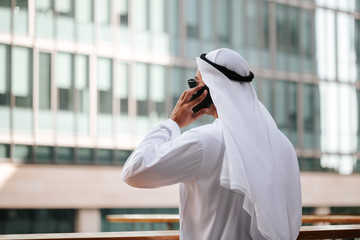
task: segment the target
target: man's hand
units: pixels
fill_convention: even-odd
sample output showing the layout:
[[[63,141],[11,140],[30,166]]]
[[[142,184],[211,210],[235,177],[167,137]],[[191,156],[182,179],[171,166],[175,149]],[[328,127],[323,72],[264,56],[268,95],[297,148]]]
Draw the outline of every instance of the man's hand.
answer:
[[[199,90],[200,90],[202,86],[197,86],[197,87],[189,89],[183,92],[178,101],[170,117],[170,118],[178,124],[180,128],[184,127],[190,124],[206,113],[210,109],[206,108],[202,109],[196,113],[194,114],[192,111],[193,108],[201,102],[202,102],[208,93],[206,89],[202,95],[192,101],[190,101],[191,98],[193,94],[194,94]]]

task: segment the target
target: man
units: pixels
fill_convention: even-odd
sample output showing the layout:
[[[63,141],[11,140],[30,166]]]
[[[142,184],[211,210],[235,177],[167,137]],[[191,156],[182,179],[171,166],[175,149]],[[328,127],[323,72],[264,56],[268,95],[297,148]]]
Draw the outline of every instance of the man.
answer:
[[[123,178],[130,186],[148,188],[157,187],[180,183],[180,239],[190,239],[296,239],[301,223],[302,211],[299,172],[296,154],[290,142],[278,129],[270,114],[260,102],[250,82],[253,76],[245,59],[237,53],[229,49],[219,49],[197,58],[198,69],[196,76],[198,86],[183,92],[169,119],[153,129],[137,147],[124,166]],[[212,115],[216,119],[213,123],[189,130],[181,135],[180,128],[188,125],[204,114]],[[200,103],[210,93],[214,104],[195,113],[191,110]],[[192,101],[192,97],[205,83],[209,89],[209,93],[205,90],[201,96]]]

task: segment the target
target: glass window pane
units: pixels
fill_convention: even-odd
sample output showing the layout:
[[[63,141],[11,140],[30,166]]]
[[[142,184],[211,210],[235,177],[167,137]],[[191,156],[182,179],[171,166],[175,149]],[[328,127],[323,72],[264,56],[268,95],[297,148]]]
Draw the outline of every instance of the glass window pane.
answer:
[[[355,48],[356,66],[356,71],[357,81],[360,81],[360,20],[356,19],[355,22],[355,28],[354,39]],[[360,4],[358,4],[359,6],[360,8]]]
[[[185,77],[185,70],[184,68],[174,67],[171,70],[171,86],[172,104],[174,108],[176,104],[183,91],[187,89],[188,88],[187,83],[187,79],[192,78],[194,78],[194,75],[189,75]]]
[[[77,39],[84,42],[93,42],[94,34],[94,21],[93,23],[94,15],[94,4],[93,0],[76,0],[75,3],[75,11],[76,27],[76,31]]]
[[[230,44],[230,36],[231,32],[230,29],[231,25],[230,21],[231,17],[231,1],[229,0],[222,0],[217,6],[218,17],[217,30],[218,36],[219,46],[224,47],[231,47]],[[207,14],[205,15],[212,16],[212,14],[211,14]]]
[[[36,0],[36,34],[39,36],[52,38],[54,35],[54,0]]]
[[[54,157],[54,151],[53,147],[43,146],[36,146],[35,155],[35,163],[43,163],[47,164],[49,163],[53,163]]]
[[[304,142],[303,144],[305,148],[314,149],[320,149],[320,105],[319,90],[318,85],[304,84],[303,87],[303,102],[304,110],[303,108],[304,120]]]
[[[42,110],[49,110],[51,106],[51,55],[47,53],[40,53],[39,56],[39,108]]]
[[[175,55],[179,55],[179,46],[180,42],[179,37],[179,23],[180,25],[179,16],[179,10],[178,12],[179,6],[179,0],[173,0],[171,1],[166,1],[169,5],[169,12],[167,22],[168,20],[168,28],[170,40],[170,53]]]
[[[108,149],[99,149],[97,150],[98,164],[103,165],[113,165],[113,151]]]
[[[57,16],[57,36],[61,38],[66,39],[72,40],[74,37],[75,28],[74,13],[74,0],[63,0],[59,1],[55,1],[55,13]]]
[[[60,164],[73,164],[74,160],[74,150],[73,148],[65,147],[57,147],[56,150],[56,155],[57,163]]]
[[[118,130],[118,134],[127,133],[129,133],[130,128],[129,127],[128,107],[129,81],[129,72],[128,74],[129,69],[128,64],[122,63],[117,63],[116,66],[116,77],[115,81],[116,87],[115,86],[116,101],[120,101],[119,108],[120,106],[120,113],[117,130]]]
[[[0,2],[0,14],[1,18],[0,25],[0,32],[10,32],[11,24],[11,0],[3,0],[1,1]]]
[[[7,162],[10,157],[10,145],[8,144],[0,144],[0,162]]]
[[[3,130],[9,131],[10,129],[10,47],[7,45],[0,44],[0,99],[0,114],[1,118],[0,125],[0,129]]]
[[[89,61],[88,56],[82,55],[77,55],[75,58],[75,83],[77,103],[77,133],[88,134],[89,130]]]
[[[120,166],[124,165],[124,164],[130,155],[131,155],[132,151],[128,150],[116,150],[116,164],[118,165],[122,165]]]
[[[99,33],[100,40],[106,41],[110,41],[111,39],[111,32],[110,21],[111,17],[110,4],[110,0],[102,0],[98,2],[100,4],[98,9],[100,26]]]
[[[215,19],[213,15],[208,13],[212,13],[215,6],[215,4],[214,0],[208,0],[209,4],[204,4],[201,8],[201,25],[200,32],[202,39],[203,42],[202,47],[202,52],[207,52],[211,51],[216,48],[215,47],[215,35],[214,26],[218,26],[216,27],[219,28],[221,23],[215,23]],[[218,17],[219,21],[223,21],[221,16]],[[218,4],[220,5],[219,7],[223,9],[222,4]]]
[[[16,163],[31,163],[32,161],[32,146],[22,145],[14,145],[13,151],[14,149],[13,156],[13,161]]]
[[[94,159],[95,159],[94,155],[94,151],[93,149],[83,148],[77,148],[77,164],[94,164]]]
[[[58,97],[57,125],[58,131],[63,132],[74,132],[75,128],[74,98],[74,58],[72,54],[68,53],[59,52],[57,55],[56,68],[56,82]]]
[[[166,70],[164,66],[154,65],[152,65],[150,69],[150,99],[155,105],[155,107],[150,115],[151,121],[153,126],[154,125],[158,123],[160,121],[165,119],[166,117],[165,91],[166,87],[166,80],[165,82],[166,74]]]
[[[28,0],[16,0],[15,2],[16,4],[13,10],[13,16],[14,24],[13,28],[14,32],[19,33],[27,33],[28,31]]]
[[[199,18],[198,20],[199,14],[198,15],[199,9],[199,1],[186,0],[185,5],[185,13],[187,38],[187,42],[186,46],[187,46],[186,52],[188,57],[194,57],[198,55],[199,39]]]
[[[113,101],[113,95],[112,72],[112,60],[105,58],[98,58],[98,117],[98,134],[112,134],[112,123]]]
[[[129,43],[129,38],[128,40],[129,34],[128,34],[129,14],[129,4],[128,0],[117,0],[117,15],[118,35],[118,41],[122,43]]]
[[[32,131],[32,66],[32,53],[31,49],[22,47],[14,47],[12,53],[12,69],[11,67],[12,75],[12,92],[15,97],[15,107],[13,110],[13,126],[14,130],[27,131]],[[26,119],[26,121],[23,120]]]

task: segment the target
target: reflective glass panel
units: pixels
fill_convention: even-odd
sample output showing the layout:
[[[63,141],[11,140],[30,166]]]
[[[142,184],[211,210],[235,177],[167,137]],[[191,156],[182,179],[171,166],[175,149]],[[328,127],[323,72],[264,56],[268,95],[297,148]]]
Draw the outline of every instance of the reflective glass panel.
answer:
[[[109,149],[98,149],[97,152],[98,164],[101,165],[113,165],[113,151]]]
[[[300,40],[301,52],[303,59],[302,63],[303,67],[303,71],[307,72],[314,73],[316,69],[316,63],[315,58],[316,54],[314,50],[315,50],[315,12],[310,10],[307,10],[303,9],[302,11],[300,29]]]
[[[75,128],[74,100],[74,58],[72,54],[68,53],[59,52],[57,55],[56,68],[56,82],[58,97],[57,125],[58,131],[63,132],[74,132]]]
[[[73,148],[65,147],[57,147],[56,150],[56,162],[59,164],[73,164],[74,162],[74,150]]]
[[[22,47],[14,47],[12,50],[12,71],[12,93],[15,98],[15,107],[13,110],[13,126],[14,130],[25,131],[32,131],[32,53],[31,49]]]
[[[357,81],[360,81],[360,20],[356,19],[355,21],[355,25],[354,42],[355,48],[356,66],[356,77]],[[360,2],[359,5],[360,7]]]
[[[166,76],[165,67],[163,66],[156,65],[152,65],[150,69],[150,99],[152,103],[153,106],[151,110],[150,117],[151,125],[154,125],[158,123],[166,118],[166,107],[165,100],[166,94],[165,96],[166,90],[165,92],[166,86],[166,80],[165,82]]]
[[[304,120],[304,142],[303,144],[305,148],[314,149],[320,149],[320,105],[319,90],[318,85],[304,84],[303,87],[303,104],[304,110],[303,108]]]
[[[10,131],[10,69],[10,47],[7,45],[0,44],[0,113],[1,119],[0,124],[0,128],[2,131],[7,130],[5,131]]]
[[[41,163],[46,164],[53,163],[54,161],[54,149],[53,147],[45,146],[36,146],[35,149],[35,163]]]
[[[39,107],[38,124],[37,124],[39,129],[48,129],[48,130],[52,128],[51,109],[51,55],[47,53],[39,53],[39,93]]]
[[[98,134],[112,134],[112,130],[113,130],[112,126],[113,98],[113,94],[112,71],[112,60],[107,58],[98,58],[98,74],[97,78],[98,88]]]
[[[78,148],[76,149],[77,153],[77,164],[85,164],[89,165],[90,164],[94,164],[94,158],[95,160],[94,151],[93,149],[85,148]]]
[[[54,0],[36,0],[36,34],[39,36],[46,37],[50,37],[50,38],[54,36],[54,23],[55,19],[54,14]]]
[[[124,165],[124,164],[132,152],[133,151],[127,150],[117,150],[115,151],[116,157],[115,155],[116,160],[116,164],[119,165]]]
[[[170,1],[166,1],[169,6],[169,12],[167,22],[168,20],[168,29],[170,40],[170,53],[174,55],[178,55],[179,53],[179,43],[180,45],[179,36],[179,23],[180,25],[179,16],[179,10],[178,12],[179,6],[179,0],[174,0]]]
[[[136,100],[137,106],[136,128],[137,136],[144,136],[148,132],[149,126],[149,99],[148,94],[149,88],[148,84],[149,84],[148,78],[149,76],[148,69],[148,65],[143,63],[136,63],[135,69],[136,71],[135,81],[134,95]]]
[[[118,134],[125,133],[129,133],[130,129],[129,128],[128,103],[129,103],[128,99],[129,89],[129,79],[128,68],[129,70],[128,64],[122,63],[117,63],[116,66],[116,75],[115,84],[116,92],[115,90],[116,97],[116,101],[118,101],[119,102],[120,112],[117,129],[118,133]]]
[[[136,40],[136,44],[137,48],[146,49],[148,49],[150,45],[149,26],[149,0],[136,0],[132,2],[134,2],[136,6],[134,10],[135,18]]]
[[[185,19],[187,38],[187,39],[186,47],[187,45],[186,54],[189,57],[195,57],[198,55],[199,41],[199,13],[198,15],[199,9],[199,1],[186,0],[185,5]]]
[[[117,13],[116,11],[117,16],[118,34],[118,41],[122,43],[128,43],[129,39],[128,40],[129,35],[128,35],[129,15],[129,1],[127,0],[117,0]]]
[[[14,23],[13,28],[14,32],[19,33],[27,33],[28,31],[28,0],[16,0],[15,3],[15,5],[13,9],[13,19]]]
[[[55,13],[57,17],[57,36],[61,38],[66,39],[72,40],[74,38],[75,30],[75,23],[74,18],[75,14],[74,7],[74,0],[62,0],[60,1],[55,1]]]
[[[0,144],[0,162],[7,162],[10,157],[10,145],[8,144]]]
[[[89,130],[89,61],[88,56],[82,55],[75,55],[75,86],[76,100],[77,108],[76,106],[77,116],[77,132],[83,134],[88,134]]]
[[[16,163],[31,163],[32,161],[32,146],[24,145],[14,145],[13,148],[13,161]]]
[[[1,18],[0,25],[0,32],[10,32],[11,24],[11,0],[1,0],[0,3],[0,14]]]
[[[76,33],[77,39],[83,42],[93,42],[94,34],[94,4],[93,0],[76,0],[75,3],[75,11],[76,29]]]
[[[111,29],[110,25],[111,13],[110,9],[111,5],[110,4],[110,0],[102,0],[98,2],[99,4],[99,8],[96,10],[98,10],[100,26],[99,31],[99,36],[100,40],[105,41],[110,41],[111,39]]]

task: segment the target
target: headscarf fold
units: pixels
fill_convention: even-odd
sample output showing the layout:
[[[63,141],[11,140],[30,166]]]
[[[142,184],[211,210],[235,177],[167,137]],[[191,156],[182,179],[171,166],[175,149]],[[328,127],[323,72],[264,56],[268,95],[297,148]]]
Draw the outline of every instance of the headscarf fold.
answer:
[[[250,233],[253,237],[258,230],[266,239],[296,239],[301,225],[302,208],[299,169],[296,154],[290,141],[281,133],[270,114],[258,99],[255,90],[249,82],[236,82],[229,79],[218,70],[202,59],[197,58],[197,64],[203,80],[208,87],[218,113],[225,144],[225,150],[220,179],[222,186],[244,196],[244,202],[243,207],[251,217],[251,226]],[[247,62],[241,55],[229,49],[217,49],[205,55],[208,60],[225,67],[243,76],[248,76],[250,72]]]

